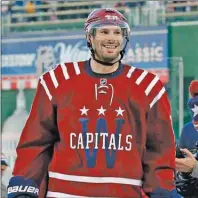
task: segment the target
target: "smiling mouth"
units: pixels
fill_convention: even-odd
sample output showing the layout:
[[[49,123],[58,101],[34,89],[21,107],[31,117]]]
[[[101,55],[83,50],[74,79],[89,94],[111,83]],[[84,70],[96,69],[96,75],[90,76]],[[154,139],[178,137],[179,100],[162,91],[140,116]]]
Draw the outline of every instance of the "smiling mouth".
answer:
[[[116,49],[118,47],[114,45],[104,45],[102,46],[108,49]]]

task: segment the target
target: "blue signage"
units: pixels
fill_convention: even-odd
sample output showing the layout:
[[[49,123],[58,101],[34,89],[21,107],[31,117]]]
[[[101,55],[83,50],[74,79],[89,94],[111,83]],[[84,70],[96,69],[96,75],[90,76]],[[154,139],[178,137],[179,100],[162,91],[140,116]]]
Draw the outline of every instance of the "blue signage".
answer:
[[[53,67],[57,64],[61,62],[66,62],[87,60],[90,56],[90,52],[87,46],[84,32],[71,32],[73,33],[63,32],[65,33],[41,34],[35,34],[27,36],[22,35],[14,36],[10,38],[3,38],[2,43],[2,75],[8,75],[12,76],[17,75],[34,75],[40,73],[42,69],[42,71],[47,70]],[[168,65],[167,60],[168,53],[167,40],[167,28],[163,26],[163,27],[152,28],[136,29],[132,30],[130,37],[130,41],[128,44],[125,55],[122,62],[135,66],[147,69],[167,69]]]

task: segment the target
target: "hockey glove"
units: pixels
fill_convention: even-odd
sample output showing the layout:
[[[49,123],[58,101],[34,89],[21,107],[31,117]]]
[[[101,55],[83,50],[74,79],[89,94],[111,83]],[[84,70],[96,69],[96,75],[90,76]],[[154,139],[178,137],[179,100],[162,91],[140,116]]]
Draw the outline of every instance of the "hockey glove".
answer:
[[[29,179],[25,179],[24,177],[20,176],[15,176],[17,177],[12,177],[10,181],[7,189],[8,197],[9,198],[38,198],[39,193],[39,189],[34,181],[33,181]]]

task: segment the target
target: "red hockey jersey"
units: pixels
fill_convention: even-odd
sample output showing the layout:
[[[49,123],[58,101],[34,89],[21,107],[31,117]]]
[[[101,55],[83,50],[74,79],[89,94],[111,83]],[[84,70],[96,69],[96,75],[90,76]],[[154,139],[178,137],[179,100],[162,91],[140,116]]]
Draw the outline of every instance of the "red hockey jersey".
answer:
[[[48,184],[46,197],[67,197],[71,198],[90,197],[99,197],[138,198],[142,197],[141,191],[149,192],[158,187],[171,190],[175,187],[173,183],[175,163],[175,145],[170,113],[170,107],[167,95],[163,85],[157,76],[141,69],[121,64],[118,70],[110,74],[97,74],[92,71],[90,65],[90,60],[85,62],[65,63],[59,64],[55,69],[51,70],[40,77],[36,94],[33,103],[30,114],[23,131],[21,137],[17,150],[18,155],[15,166],[14,175],[20,175],[33,180],[39,185],[43,179],[45,174],[48,173]],[[40,197],[45,197],[41,189]]]

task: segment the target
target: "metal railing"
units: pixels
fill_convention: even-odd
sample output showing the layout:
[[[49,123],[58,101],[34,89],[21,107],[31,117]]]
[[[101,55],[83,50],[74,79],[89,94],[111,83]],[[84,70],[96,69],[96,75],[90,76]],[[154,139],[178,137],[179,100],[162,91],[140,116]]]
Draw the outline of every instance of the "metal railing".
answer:
[[[11,9],[11,13],[3,16],[3,33],[7,33],[16,31],[20,31],[53,30],[67,29],[71,30],[73,29],[82,28],[85,21],[89,13],[95,8],[104,7],[106,1],[85,1],[81,2],[72,2],[58,3],[46,5],[35,5],[36,13],[25,13],[25,9],[24,6],[13,6]],[[130,7],[125,6],[116,8],[124,14],[128,19],[130,27],[139,26],[153,26],[163,24],[165,24],[170,21],[189,20],[198,19],[198,1],[195,2],[188,2],[174,3],[161,5],[160,7],[150,7],[147,5],[142,6]],[[178,8],[187,8],[189,9],[181,10],[177,11]],[[44,13],[43,9],[48,9],[48,11]],[[128,2],[133,2],[131,1],[125,1]],[[61,8],[61,10],[57,9]],[[32,21],[30,20],[35,19]],[[116,3],[116,1],[113,2]]]

